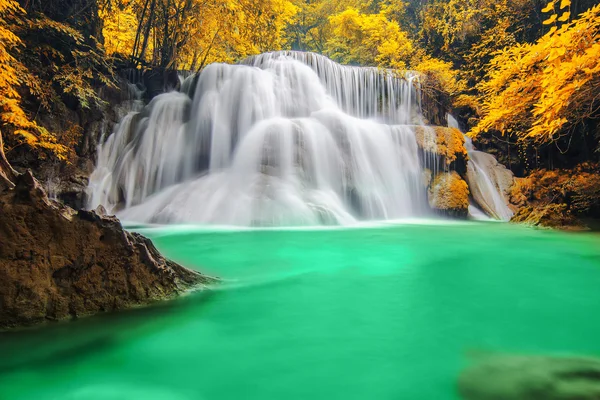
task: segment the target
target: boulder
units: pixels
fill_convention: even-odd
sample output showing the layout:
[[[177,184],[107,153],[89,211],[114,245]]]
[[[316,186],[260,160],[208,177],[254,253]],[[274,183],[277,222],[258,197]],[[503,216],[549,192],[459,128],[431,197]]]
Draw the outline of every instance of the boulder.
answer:
[[[201,288],[215,280],[187,269],[162,257],[149,239],[138,234],[126,232],[115,217],[106,216],[103,211],[76,211],[49,199],[40,185],[29,171],[16,177],[15,187],[0,193],[0,328],[31,325],[49,320],[58,320],[127,308],[173,297],[192,287]]]
[[[433,156],[439,161],[439,165],[426,165],[431,163],[425,160],[426,167],[435,171],[437,169],[451,169],[456,171],[462,175],[466,170],[466,166],[468,159],[468,155],[463,134],[458,129],[438,126],[413,126],[418,147],[428,156]]]
[[[508,221],[512,217],[513,213],[509,207],[509,201],[510,191],[514,183],[514,174],[504,166],[499,163],[494,156],[480,151],[473,150],[469,152],[470,162],[468,163],[466,176],[472,198],[483,211],[499,220],[504,220]]]
[[[446,216],[464,218],[468,215],[469,199],[469,189],[467,183],[454,171],[442,173],[435,176],[428,190],[428,197],[431,208]]]
[[[513,356],[506,355],[490,357],[469,367],[462,372],[458,381],[459,392],[464,400],[563,400],[567,399],[590,400],[600,399],[600,360],[593,358],[575,357]]]

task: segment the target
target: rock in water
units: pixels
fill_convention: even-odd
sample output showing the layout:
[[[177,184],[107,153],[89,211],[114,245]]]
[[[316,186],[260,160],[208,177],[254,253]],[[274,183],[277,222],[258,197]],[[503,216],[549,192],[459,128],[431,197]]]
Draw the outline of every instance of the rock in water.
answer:
[[[436,176],[430,186],[428,192],[429,203],[432,208],[443,215],[454,217],[466,217],[468,212],[469,202],[469,189],[467,183],[454,171],[446,173],[443,173]]]
[[[474,365],[463,372],[459,379],[459,392],[465,400],[576,400],[595,400],[600,399],[600,360],[592,358],[579,358],[532,356],[496,356]]]
[[[428,168],[434,169],[434,172],[440,172],[445,171],[449,168],[461,174],[465,172],[468,159],[468,152],[465,143],[465,139],[462,133],[458,129],[438,126],[413,126],[418,147],[426,154],[435,155],[435,160],[439,160],[437,165],[427,165],[432,163],[426,159],[424,161]],[[440,171],[435,171],[436,167]]]
[[[213,279],[187,269],[162,257],[149,239],[138,234],[125,232],[118,220],[93,211],[77,211],[49,200],[46,194],[32,174],[28,172],[16,178],[16,187],[0,193],[0,328],[30,325],[47,320],[57,320],[88,315],[105,311],[116,310],[172,297],[191,286],[209,284]]]

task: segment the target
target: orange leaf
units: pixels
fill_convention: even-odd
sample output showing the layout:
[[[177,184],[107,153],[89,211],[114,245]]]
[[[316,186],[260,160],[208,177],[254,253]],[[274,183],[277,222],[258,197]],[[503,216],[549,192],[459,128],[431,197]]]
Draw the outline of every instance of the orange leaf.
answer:
[[[548,25],[554,23],[557,19],[557,15],[555,14],[554,13],[551,17],[543,22],[544,25]]]
[[[543,10],[542,8],[542,12],[546,13],[554,10],[555,5],[555,1],[551,1]]]
[[[565,22],[569,20],[570,16],[570,12],[568,11],[566,12],[564,12],[562,16],[559,19],[558,17],[558,21],[563,22]]]
[[[571,4],[571,0],[562,0],[560,5],[560,9],[563,9],[570,6]]]

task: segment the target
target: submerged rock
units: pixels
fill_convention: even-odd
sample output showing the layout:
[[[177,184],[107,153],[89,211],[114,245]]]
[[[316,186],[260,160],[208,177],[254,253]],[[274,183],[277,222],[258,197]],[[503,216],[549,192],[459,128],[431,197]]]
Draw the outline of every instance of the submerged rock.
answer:
[[[130,307],[172,297],[193,286],[211,283],[213,279],[187,269],[162,257],[149,239],[138,234],[126,232],[116,218],[103,215],[102,211],[77,211],[49,200],[44,190],[31,174],[28,172],[17,177],[15,187],[0,192],[0,328],[30,325],[49,320],[56,320],[87,315]]]
[[[466,217],[468,213],[469,201],[469,189],[467,183],[454,171],[446,173],[443,173],[436,176],[430,186],[428,192],[429,203],[432,208],[444,215],[456,217]]]
[[[470,367],[463,371],[459,378],[458,387],[461,396],[466,400],[564,400],[568,399],[587,400],[595,400],[600,399],[600,360],[591,358],[528,356],[496,356],[489,358]]]

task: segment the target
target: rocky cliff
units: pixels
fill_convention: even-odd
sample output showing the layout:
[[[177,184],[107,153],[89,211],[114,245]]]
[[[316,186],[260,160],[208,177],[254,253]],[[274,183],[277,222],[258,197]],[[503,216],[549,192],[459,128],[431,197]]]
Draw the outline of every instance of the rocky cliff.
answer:
[[[103,215],[102,211],[77,211],[48,199],[44,190],[31,174],[27,173],[17,176],[14,185],[6,179],[0,180],[0,328],[31,325],[49,320],[59,320],[148,304],[155,301],[173,297],[192,287],[203,287],[214,280],[163,258],[148,239],[140,235],[126,232],[116,218]]]

